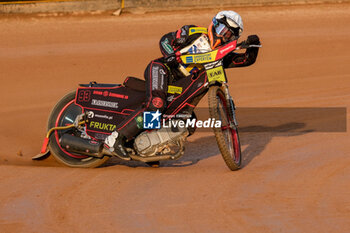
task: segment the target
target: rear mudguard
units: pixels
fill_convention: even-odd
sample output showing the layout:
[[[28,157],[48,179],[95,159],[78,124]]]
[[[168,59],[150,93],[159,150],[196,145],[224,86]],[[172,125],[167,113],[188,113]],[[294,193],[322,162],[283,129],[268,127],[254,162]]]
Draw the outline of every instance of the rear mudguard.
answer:
[[[43,160],[48,158],[51,154],[51,153],[48,149],[46,152],[42,153],[40,153],[32,157],[32,160]]]
[[[32,160],[43,160],[49,157],[51,153],[50,152],[48,148],[49,140],[51,134],[56,130],[61,130],[71,128],[76,126],[73,124],[70,125],[61,127],[55,127],[49,130],[47,133],[42,146],[41,151],[40,153],[32,157]],[[85,121],[82,121],[78,123],[80,124],[78,125],[85,124]]]

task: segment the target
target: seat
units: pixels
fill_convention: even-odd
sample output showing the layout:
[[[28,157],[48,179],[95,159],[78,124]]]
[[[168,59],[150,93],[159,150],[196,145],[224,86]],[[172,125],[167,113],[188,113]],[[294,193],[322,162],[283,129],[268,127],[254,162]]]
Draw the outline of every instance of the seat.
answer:
[[[88,84],[79,84],[79,86],[84,87],[116,87],[121,85],[119,84],[112,84],[98,83],[94,81],[93,81]]]
[[[145,82],[145,81],[135,77],[127,77],[124,82],[123,84],[124,86],[132,89],[137,91],[144,92],[146,91]]]

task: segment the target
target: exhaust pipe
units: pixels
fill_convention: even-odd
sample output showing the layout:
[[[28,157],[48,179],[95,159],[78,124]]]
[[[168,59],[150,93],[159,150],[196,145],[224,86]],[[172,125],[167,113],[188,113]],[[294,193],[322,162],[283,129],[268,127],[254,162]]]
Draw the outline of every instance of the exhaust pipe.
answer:
[[[88,139],[85,139],[68,134],[64,134],[60,139],[60,143],[63,148],[69,152],[72,152],[89,156],[101,158],[103,157],[102,149],[103,151],[103,143],[101,142],[96,141]]]

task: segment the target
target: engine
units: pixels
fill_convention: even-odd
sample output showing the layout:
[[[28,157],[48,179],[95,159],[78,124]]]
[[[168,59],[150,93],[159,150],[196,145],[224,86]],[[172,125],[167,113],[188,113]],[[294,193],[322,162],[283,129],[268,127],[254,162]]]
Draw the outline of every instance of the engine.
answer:
[[[162,128],[158,130],[154,130],[147,132],[148,131],[143,132],[135,139],[134,146],[135,149],[138,154],[143,157],[148,157],[160,155],[176,155],[180,153],[184,150],[183,145],[185,140],[188,135],[188,130],[183,127],[171,127],[167,128]]]

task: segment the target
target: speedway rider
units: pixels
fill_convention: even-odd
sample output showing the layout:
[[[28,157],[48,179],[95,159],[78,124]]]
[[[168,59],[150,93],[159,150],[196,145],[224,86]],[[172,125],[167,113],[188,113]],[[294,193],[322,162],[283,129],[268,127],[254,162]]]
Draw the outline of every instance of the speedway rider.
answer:
[[[133,138],[144,129],[139,128],[135,118],[142,116],[144,111],[156,111],[163,112],[166,107],[166,101],[168,86],[175,79],[186,78],[190,78],[198,74],[199,67],[194,66],[186,67],[179,58],[181,50],[204,34],[209,43],[212,51],[228,42],[238,39],[243,31],[243,24],[241,16],[237,13],[233,11],[220,11],[213,19],[208,29],[195,26],[196,25],[186,25],[176,31],[164,35],[160,41],[160,47],[163,57],[157,59],[150,62],[145,71],[144,75],[146,83],[146,99],[144,104],[137,109],[125,119],[111,135],[106,138],[104,146],[113,154],[126,160],[130,159],[123,146],[124,140]],[[246,48],[246,53],[232,53],[224,58],[224,68],[228,68],[248,66],[254,63],[258,54],[259,47]],[[255,35],[251,35],[241,44],[252,45],[260,45],[259,37]]]

